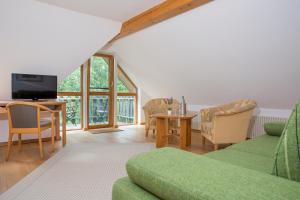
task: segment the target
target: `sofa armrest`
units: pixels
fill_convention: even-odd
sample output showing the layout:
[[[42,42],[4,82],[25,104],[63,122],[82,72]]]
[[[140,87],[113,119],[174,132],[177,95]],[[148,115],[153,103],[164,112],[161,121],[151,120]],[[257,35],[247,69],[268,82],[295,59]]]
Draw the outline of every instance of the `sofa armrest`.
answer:
[[[151,193],[162,199],[169,200],[180,200],[184,199],[195,200],[236,200],[241,199],[245,200],[264,199],[281,200],[285,199],[294,200],[299,199],[300,193],[300,184],[296,182],[291,181],[264,173],[240,167],[191,153],[171,148],[165,148],[138,155],[132,158],[127,163],[127,171],[130,178],[133,182]]]

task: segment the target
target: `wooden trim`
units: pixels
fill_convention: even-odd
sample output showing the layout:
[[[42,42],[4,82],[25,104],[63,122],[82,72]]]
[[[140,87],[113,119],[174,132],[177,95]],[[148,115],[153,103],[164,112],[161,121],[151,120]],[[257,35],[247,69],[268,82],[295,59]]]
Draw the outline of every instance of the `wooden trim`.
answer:
[[[109,119],[110,117],[109,122],[110,120],[109,124],[111,128],[112,127],[115,125],[115,120],[114,103],[115,99],[114,96],[115,98],[114,91],[115,91],[114,88],[115,88],[114,85],[114,58],[112,55],[110,58],[110,70],[109,68],[110,73],[109,77],[110,91],[109,89],[110,95],[110,99],[111,97],[109,104],[110,102],[110,106],[109,110],[110,108],[109,114],[110,112]]]
[[[135,121],[134,119],[136,126],[138,123],[138,99],[139,97],[138,90],[136,90],[135,105]]]
[[[137,96],[137,93],[117,93],[118,96]]]
[[[110,94],[110,92],[89,92],[89,95],[92,96],[99,96],[104,95],[105,97],[105,95],[109,96]]]
[[[108,58],[109,62],[108,64],[109,66],[109,92],[91,92],[90,89],[90,71],[91,63],[90,61],[91,57],[88,61],[87,70],[87,123],[87,129],[92,129],[109,127],[113,127],[114,123],[114,59],[113,55],[101,54],[102,53],[97,53],[93,55],[96,56]],[[109,117],[108,124],[100,125],[90,125],[89,122],[89,114],[90,104],[89,102],[90,96],[108,96],[109,98]]]
[[[60,96],[82,96],[82,92],[58,92],[57,95]]]
[[[95,53],[94,56],[103,57],[105,57],[109,59],[110,61],[110,59],[114,59],[114,56],[112,55],[100,53]]]
[[[112,43],[113,42],[118,39],[146,28],[156,24],[173,17],[193,9],[210,2],[214,0],[167,0],[162,3],[157,5],[134,17],[123,23],[122,26],[120,33],[115,36],[108,44]]]
[[[83,78],[84,72],[84,65],[81,65],[81,79],[80,77],[81,85],[81,129],[83,129],[84,125],[84,110],[83,106],[84,108],[83,97],[83,90],[84,90],[83,86],[83,82],[84,78],[83,80],[84,76]]]

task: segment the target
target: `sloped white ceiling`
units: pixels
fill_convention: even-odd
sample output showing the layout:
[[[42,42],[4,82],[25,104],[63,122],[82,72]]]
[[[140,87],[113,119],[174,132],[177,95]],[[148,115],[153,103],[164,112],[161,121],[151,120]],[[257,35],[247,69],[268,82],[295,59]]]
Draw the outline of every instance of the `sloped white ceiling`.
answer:
[[[152,7],[164,1],[165,0],[134,0],[136,1],[130,0],[36,0],[42,2],[43,2],[61,7],[72,10],[92,15],[107,18],[118,21],[123,22],[131,18]]]
[[[87,60],[92,55],[99,50],[102,46],[119,32],[122,23],[106,19],[83,14],[31,0],[1,0],[0,13],[0,84],[0,99],[8,99],[11,95],[10,85],[12,72],[23,73],[46,74],[58,75],[60,80],[69,74]]]
[[[284,109],[290,109],[295,102],[300,96],[300,36],[300,0],[218,0],[124,38],[116,41],[110,50],[115,51],[118,55],[124,68],[132,74],[142,88],[152,97],[163,97],[170,96],[179,97],[184,94],[189,104],[210,105],[222,103],[235,99],[250,98],[257,100],[260,107]]]

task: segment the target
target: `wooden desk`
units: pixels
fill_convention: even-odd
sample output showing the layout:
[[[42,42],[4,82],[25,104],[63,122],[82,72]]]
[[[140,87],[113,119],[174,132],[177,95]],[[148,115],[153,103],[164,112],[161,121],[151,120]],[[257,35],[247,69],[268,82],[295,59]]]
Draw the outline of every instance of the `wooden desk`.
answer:
[[[59,140],[60,138],[60,112],[62,113],[62,143],[64,147],[66,144],[66,102],[62,101],[50,100],[48,101],[39,101],[33,102],[47,107],[54,107],[54,111],[55,110],[59,111],[55,114],[56,122],[55,121],[56,140]],[[6,101],[0,101],[0,113],[5,114],[7,113],[6,108],[5,108],[7,104],[14,102],[16,102],[16,100],[8,100]],[[31,103],[34,101],[26,101]]]
[[[191,145],[191,128],[192,118],[193,118],[198,115],[195,113],[189,113],[185,115],[178,115],[170,114],[172,115],[164,114],[155,114],[150,116],[156,118],[156,147],[158,148],[166,146],[168,142],[168,127],[169,119],[179,119],[180,121],[180,148],[185,150],[189,146]]]

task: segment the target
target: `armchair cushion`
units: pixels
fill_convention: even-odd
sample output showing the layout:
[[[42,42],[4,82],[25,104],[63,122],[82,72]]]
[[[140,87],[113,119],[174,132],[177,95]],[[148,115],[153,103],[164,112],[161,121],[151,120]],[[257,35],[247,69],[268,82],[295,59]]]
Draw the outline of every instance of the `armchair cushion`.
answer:
[[[132,182],[127,176],[116,181],[113,186],[112,198],[113,200],[117,200],[121,199],[124,200],[159,200],[159,199],[150,193],[144,190],[137,185]]]
[[[274,123],[268,123],[264,124],[264,129],[266,133],[267,134],[271,136],[276,136],[280,137],[281,136],[283,131],[285,127],[285,123],[279,122],[274,122],[276,123],[272,122]]]
[[[222,105],[219,111],[215,113],[215,116],[219,116],[230,115],[239,113],[248,111],[254,109],[256,106],[256,102],[252,100],[239,100],[241,101],[234,102],[231,107],[227,106],[222,108]]]
[[[281,136],[277,150],[274,166],[274,170],[273,173],[278,176],[286,178],[292,180],[300,182],[300,101],[293,110],[293,111]]]

